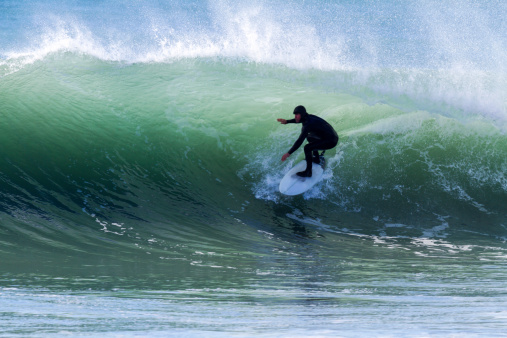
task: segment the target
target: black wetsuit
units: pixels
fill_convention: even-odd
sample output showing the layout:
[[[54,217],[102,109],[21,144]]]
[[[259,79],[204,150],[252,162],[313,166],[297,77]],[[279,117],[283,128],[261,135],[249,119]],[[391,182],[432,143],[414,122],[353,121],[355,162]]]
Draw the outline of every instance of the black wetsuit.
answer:
[[[333,148],[337,145],[339,137],[333,127],[323,119],[317,116],[309,114],[304,114],[301,118],[301,123],[303,124],[301,134],[292,147],[288,152],[290,155],[302,145],[306,137],[309,143],[304,146],[305,157],[307,164],[306,173],[311,175],[312,161],[312,152],[315,152],[315,155],[318,155],[317,150],[325,150]],[[287,120],[287,123],[296,123],[296,119]]]

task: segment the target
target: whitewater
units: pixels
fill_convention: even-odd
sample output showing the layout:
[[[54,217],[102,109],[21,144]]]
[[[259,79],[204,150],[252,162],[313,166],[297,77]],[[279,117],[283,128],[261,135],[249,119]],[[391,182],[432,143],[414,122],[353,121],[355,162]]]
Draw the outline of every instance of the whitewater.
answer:
[[[500,1],[202,1],[48,1],[0,1],[0,315],[1,337],[42,337],[58,335],[108,336],[338,336],[349,337],[372,336],[504,336],[507,323],[505,280],[507,276],[507,52],[506,2]],[[322,181],[302,196],[288,197],[279,193],[278,184],[285,173],[305,156],[300,148],[285,162],[279,161],[299,136],[300,125],[279,125],[276,118],[290,118],[297,104],[332,124],[341,138],[336,148],[326,152],[327,164]]]

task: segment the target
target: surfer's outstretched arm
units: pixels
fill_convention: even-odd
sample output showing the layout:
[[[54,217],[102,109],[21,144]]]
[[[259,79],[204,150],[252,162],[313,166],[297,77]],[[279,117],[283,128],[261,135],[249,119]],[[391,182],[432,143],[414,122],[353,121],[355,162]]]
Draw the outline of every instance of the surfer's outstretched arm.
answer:
[[[282,124],[297,123],[295,119],[292,119],[288,120],[279,118],[276,120]]]

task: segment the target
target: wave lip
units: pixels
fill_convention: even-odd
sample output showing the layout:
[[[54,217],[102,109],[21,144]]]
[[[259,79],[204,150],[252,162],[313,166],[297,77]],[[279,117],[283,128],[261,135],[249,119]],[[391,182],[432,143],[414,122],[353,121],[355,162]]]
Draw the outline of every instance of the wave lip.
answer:
[[[78,8],[50,1],[36,2],[18,7],[7,7],[5,13],[27,23],[23,26],[14,24],[7,25],[6,32],[15,41],[21,36],[28,36],[18,44],[0,45],[0,76],[5,76],[52,55],[67,52],[85,55],[105,61],[130,64],[141,63],[170,63],[185,60],[212,60],[220,62],[228,60],[286,67],[303,72],[320,71],[330,73],[324,85],[346,90],[355,95],[363,95],[366,89],[374,93],[373,101],[393,98],[411,101],[415,108],[439,112],[457,110],[455,117],[463,110],[467,115],[472,112],[497,123],[503,131],[507,130],[507,70],[506,35],[499,33],[498,27],[503,27],[502,13],[507,13],[506,5],[478,4],[472,1],[465,1],[437,4],[426,2],[397,4],[389,1],[366,7],[360,4],[320,3],[309,2],[300,4],[258,1],[253,3],[245,1],[173,2],[165,5],[150,1],[128,5],[111,1],[100,4],[84,5]]]
[[[462,67],[466,70],[478,70],[505,73],[505,36],[499,34],[497,29],[503,8],[491,5],[478,6],[472,2],[464,1],[459,4],[436,5],[428,2],[397,4],[387,1],[376,6],[344,5],[337,3],[305,3],[301,4],[259,1],[252,3],[246,1],[173,2],[169,4],[159,4],[151,1],[126,5],[112,1],[101,4],[84,5],[79,9],[49,1],[42,3],[24,4],[27,17],[19,18],[29,22],[26,26],[28,41],[9,50],[53,50],[62,48],[81,51],[107,60],[119,60],[129,62],[147,62],[186,58],[231,57],[258,62],[283,64],[293,68],[328,70],[390,68],[444,69]],[[14,25],[7,28],[17,38],[20,34],[20,26]],[[22,11],[18,9],[11,9],[13,15]],[[398,17],[395,21],[385,13]],[[5,53],[4,47],[0,46],[0,51]]]

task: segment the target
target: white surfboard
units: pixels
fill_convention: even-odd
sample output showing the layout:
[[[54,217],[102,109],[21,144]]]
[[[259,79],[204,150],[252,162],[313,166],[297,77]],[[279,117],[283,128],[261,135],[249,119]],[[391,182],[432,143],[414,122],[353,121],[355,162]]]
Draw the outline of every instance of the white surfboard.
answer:
[[[320,158],[320,164],[312,163],[312,177],[301,177],[297,175],[297,172],[304,171],[306,168],[306,161],[304,160],[300,162],[289,171],[284,177],[281,181],[279,187],[279,191],[283,194],[291,196],[301,194],[312,188],[315,184],[321,180],[324,170],[325,163],[325,159],[322,155]]]

